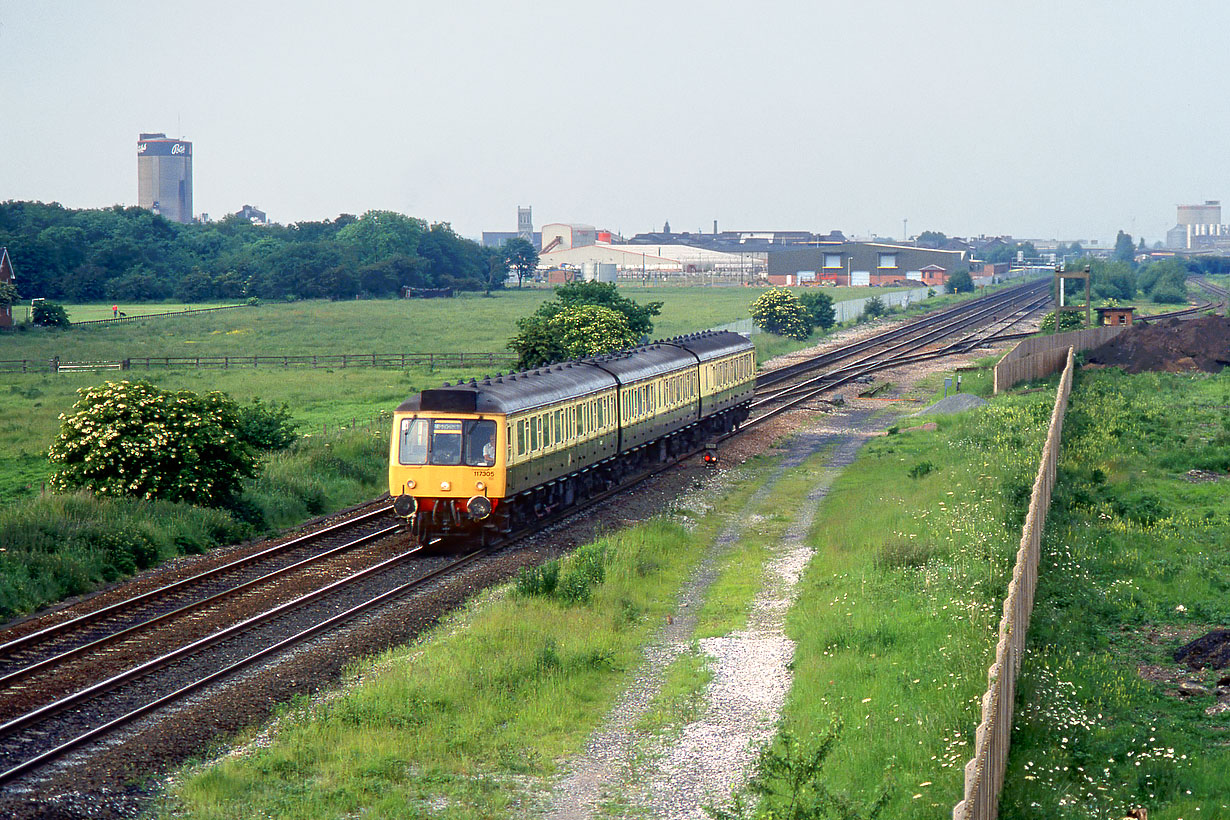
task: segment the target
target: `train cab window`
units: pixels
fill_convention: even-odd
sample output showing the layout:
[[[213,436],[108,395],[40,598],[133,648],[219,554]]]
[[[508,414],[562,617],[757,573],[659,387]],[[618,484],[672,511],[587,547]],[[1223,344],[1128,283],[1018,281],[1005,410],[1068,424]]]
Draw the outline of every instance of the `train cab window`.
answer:
[[[463,422],[459,420],[438,420],[432,420],[430,440],[430,463],[436,465],[455,465],[460,464],[462,455],[463,433]]]
[[[402,419],[399,436],[399,462],[404,465],[421,465],[427,462],[429,423],[427,419]]]
[[[495,422],[487,420],[465,422],[465,463],[470,466],[491,466],[495,464],[496,446],[496,427]]]

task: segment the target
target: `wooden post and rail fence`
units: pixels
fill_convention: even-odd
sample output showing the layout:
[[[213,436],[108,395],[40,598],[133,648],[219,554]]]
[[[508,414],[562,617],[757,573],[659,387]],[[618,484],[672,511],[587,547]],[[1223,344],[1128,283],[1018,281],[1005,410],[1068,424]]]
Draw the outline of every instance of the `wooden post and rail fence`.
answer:
[[[964,797],[953,809],[952,820],[995,820],[1009,753],[1017,679],[1024,651],[1037,583],[1041,541],[1055,480],[1063,423],[1070,396],[1075,360],[1075,348],[1070,345],[1063,353],[1065,366],[1058,388],[1038,470],[1035,479],[1011,581],[1004,602],[994,661],[988,671],[988,688],[982,699],[981,721],[975,732],[974,756],[965,766]],[[1042,361],[1054,361],[1054,348],[1032,353],[1040,373],[1023,378],[1037,378],[1054,372],[1057,367],[1044,374],[1040,371]],[[1119,330],[1115,328],[1100,328],[1096,330]],[[1000,388],[997,368],[997,393]]]
[[[132,356],[121,359],[84,361],[69,361],[54,357],[49,359],[0,361],[0,373],[74,372],[115,370],[120,371],[177,368],[207,368],[220,369],[243,368],[396,368],[425,367],[429,369],[474,367],[513,368],[518,356],[513,353],[408,353],[384,353],[327,354],[171,357]]]

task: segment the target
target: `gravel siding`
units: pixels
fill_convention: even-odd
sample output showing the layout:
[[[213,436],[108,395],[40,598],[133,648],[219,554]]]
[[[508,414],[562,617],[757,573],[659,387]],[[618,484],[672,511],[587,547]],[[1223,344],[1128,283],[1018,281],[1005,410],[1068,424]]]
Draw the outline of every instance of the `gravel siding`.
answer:
[[[811,429],[790,439],[776,470],[750,500],[740,516],[721,533],[680,595],[677,618],[658,633],[633,681],[580,757],[568,762],[544,815],[552,820],[579,820],[603,814],[604,805],[617,799],[635,804],[621,808],[639,816],[670,818],[705,818],[703,806],[724,801],[745,780],[761,746],[772,738],[791,680],[789,668],[795,645],[784,636],[784,617],[812,551],[803,542],[817,507],[841,468],[849,464],[866,438],[869,412],[853,411],[840,420],[832,416],[819,420],[825,427]],[[755,599],[747,630],[701,641],[700,649],[712,659],[714,678],[706,692],[702,716],[675,735],[659,738],[641,736],[632,729],[663,685],[664,670],[692,644],[697,611],[724,555],[742,535],[751,510],[773,492],[779,478],[814,454],[832,447],[825,475],[808,496],[796,519],[776,547],[767,567],[765,586]]]

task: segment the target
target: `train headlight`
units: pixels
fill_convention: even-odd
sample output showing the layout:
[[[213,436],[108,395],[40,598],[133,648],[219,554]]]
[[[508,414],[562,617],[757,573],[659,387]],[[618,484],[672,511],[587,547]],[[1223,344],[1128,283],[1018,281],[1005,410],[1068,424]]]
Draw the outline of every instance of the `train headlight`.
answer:
[[[475,486],[477,490],[481,491],[486,489],[485,483],[481,481],[477,481]]]
[[[490,515],[492,511],[492,505],[489,499],[483,496],[474,496],[469,499],[466,506],[469,516],[475,520],[480,520],[484,519]]]
[[[440,485],[440,489],[446,492],[451,490],[451,482],[447,481],[442,481]]]
[[[412,479],[408,479],[405,483],[406,489],[414,489],[416,486],[416,482]]]
[[[396,514],[401,517],[408,517],[414,514],[417,509],[417,500],[412,496],[403,494],[398,496],[393,503],[393,507]]]

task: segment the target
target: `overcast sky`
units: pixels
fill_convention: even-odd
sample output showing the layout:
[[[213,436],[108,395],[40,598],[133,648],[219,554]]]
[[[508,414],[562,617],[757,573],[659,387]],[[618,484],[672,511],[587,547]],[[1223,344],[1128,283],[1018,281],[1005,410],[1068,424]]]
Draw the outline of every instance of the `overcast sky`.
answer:
[[[463,235],[516,228],[516,206],[533,205],[534,223],[586,222],[627,234],[672,226],[672,230],[799,229],[893,236],[930,229],[954,235],[1005,234],[1031,238],[1112,239],[1120,227],[1154,242],[1175,222],[1175,204],[1230,198],[1227,158],[1230,3],[1115,0],[758,2],[367,2],[65,2],[0,0],[0,199],[56,201],[73,208],[137,203],[136,144],[139,131],[162,131],[194,142],[194,210],[217,218],[252,203],[283,224],[384,208],[451,224]]]

